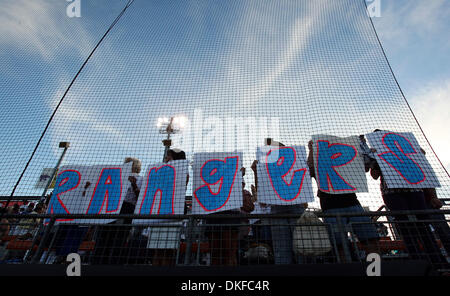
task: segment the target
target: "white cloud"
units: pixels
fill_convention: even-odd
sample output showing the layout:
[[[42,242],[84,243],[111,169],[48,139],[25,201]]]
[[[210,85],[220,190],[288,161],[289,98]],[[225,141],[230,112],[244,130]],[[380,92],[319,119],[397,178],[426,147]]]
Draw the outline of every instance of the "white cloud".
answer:
[[[431,1],[414,1],[411,8],[411,1],[408,1],[410,7],[406,7],[410,11],[406,22],[414,26],[416,30],[423,34],[440,28],[443,23],[439,21],[441,17],[442,18],[448,18],[450,12],[448,0],[435,0]]]
[[[124,132],[118,127],[110,122],[106,121],[99,108],[87,108],[88,104],[83,104],[83,96],[89,93],[90,89],[84,89],[83,92],[71,92],[59,108],[53,121],[49,131],[55,155],[58,155],[58,143],[61,141],[68,141],[74,144],[71,149],[72,153],[75,151],[81,153],[88,150],[92,145],[93,138],[90,136],[86,136],[86,134],[101,136],[102,135],[114,140],[117,144],[126,143],[124,136]],[[49,107],[52,111],[55,109],[63,94],[62,90],[56,92],[53,98],[50,102]],[[84,126],[82,130],[76,130],[80,125]]]
[[[43,92],[48,92],[53,95],[45,101],[51,113],[55,109],[73,75],[71,68],[74,58],[81,64],[95,44],[96,34],[85,29],[93,20],[86,16],[79,19],[75,18],[69,18],[66,14],[66,8],[69,3],[64,0],[32,0],[8,0],[2,2],[0,13],[0,47],[11,48],[11,51],[5,50],[0,51],[9,57],[14,52],[25,51],[33,56],[30,62],[43,61],[50,65],[49,71],[54,70],[43,74],[51,74],[59,78],[59,87],[53,91],[48,91],[48,85],[36,86],[41,87]],[[123,144],[123,132],[112,123],[103,121],[102,108],[87,107],[90,104],[83,104],[87,95],[91,93],[91,88],[76,88],[76,83],[68,94],[64,102],[59,109],[50,127],[49,135],[56,154],[59,154],[57,147],[59,141],[69,141],[74,143],[70,151],[85,149],[89,147],[91,139],[77,131],[73,128],[82,126],[84,130],[113,139]],[[114,50],[110,44],[102,44],[103,55],[97,55],[88,63],[93,71],[105,66],[104,58],[112,58],[118,63],[124,62]],[[66,55],[71,55],[72,59],[64,59]],[[62,67],[56,67],[55,64],[62,64]]]
[[[63,50],[71,50],[83,56],[90,47],[92,40],[87,32],[83,27],[81,22],[69,21],[65,13],[66,1],[20,0],[8,1],[1,3],[0,24],[0,45],[7,45],[39,55],[46,61],[52,60],[56,55]]]
[[[408,42],[413,42],[417,35],[423,38],[434,36],[436,31],[443,30],[445,33],[448,29],[446,25],[450,16],[450,5],[448,5],[448,0],[435,0],[429,1],[411,0],[399,2],[393,1],[392,2],[384,1],[382,5],[382,10],[381,17],[373,19],[379,33],[383,41],[392,42],[400,47],[408,45]]]
[[[450,79],[442,82],[435,82],[428,85],[417,91],[418,93],[411,98],[412,107],[423,129],[436,153],[448,171],[450,171],[450,134],[448,130],[450,126]]]
[[[266,76],[261,79],[259,83],[248,89],[244,95],[247,106],[253,106],[259,98],[264,97],[273,85],[293,62],[296,57],[304,50],[306,46],[312,31],[313,22],[313,18],[301,19],[297,19],[293,25],[292,24],[291,32],[287,48],[283,51],[279,61]]]
[[[310,40],[316,34],[320,34],[320,30],[327,25],[320,19],[337,6],[336,2],[325,0],[315,0],[314,5],[304,5],[299,13],[294,13],[297,4],[289,3],[280,3],[284,10],[289,11],[278,17],[266,17],[274,12],[266,9],[267,7],[257,2],[248,1],[237,27],[233,32],[239,32],[239,36],[231,35],[231,41],[234,45],[229,61],[227,79],[235,85],[239,85],[243,81],[250,81],[248,85],[244,87],[239,95],[249,108],[266,96],[271,89],[289,68],[307,51]]]

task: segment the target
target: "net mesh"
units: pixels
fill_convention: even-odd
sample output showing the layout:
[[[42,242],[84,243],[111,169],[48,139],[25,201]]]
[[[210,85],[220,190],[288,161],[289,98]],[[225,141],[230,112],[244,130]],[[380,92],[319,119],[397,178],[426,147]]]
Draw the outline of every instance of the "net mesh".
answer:
[[[264,138],[271,138],[284,144],[306,146],[312,135],[323,134],[344,137],[369,133],[376,129],[414,133],[442,186],[437,189],[439,198],[449,198],[449,176],[434,154],[405,100],[386,59],[362,0],[266,1],[146,1],[135,0],[102,42],[73,84],[53,118],[15,192],[15,196],[42,195],[42,188],[35,188],[44,168],[53,168],[62,153],[57,143],[64,141],[71,143],[61,165],[104,165],[121,164],[126,156],[141,160],[143,177],[147,166],[162,162],[165,148],[160,142],[167,137],[157,126],[158,118],[182,115],[187,119],[182,131],[171,136],[172,146],[184,150],[189,161],[199,152],[229,152],[238,150],[243,153],[242,165],[248,169],[244,179],[248,191],[255,178],[249,169],[256,156],[256,147],[264,145]],[[59,1],[32,1],[6,1],[0,14],[1,74],[0,86],[1,108],[0,195],[10,195],[50,117],[79,68],[109,26],[126,5],[126,1],[82,1],[82,17],[70,18],[65,14],[67,3]],[[368,176],[369,193],[359,193],[358,198],[363,206],[376,210],[382,204],[379,183]],[[192,196],[192,177],[185,193]],[[317,198],[309,207],[320,208]],[[195,175],[189,165],[189,176]]]

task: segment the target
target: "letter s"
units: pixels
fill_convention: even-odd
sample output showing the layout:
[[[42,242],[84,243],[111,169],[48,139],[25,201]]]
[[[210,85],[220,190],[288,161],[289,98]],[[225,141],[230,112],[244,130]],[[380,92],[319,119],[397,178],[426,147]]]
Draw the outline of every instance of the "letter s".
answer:
[[[410,184],[418,184],[425,181],[426,177],[421,167],[408,156],[417,153],[408,139],[400,135],[392,133],[388,133],[383,136],[382,141],[383,145],[390,151],[379,154],[379,157],[384,161],[391,167],[400,174],[405,181]]]

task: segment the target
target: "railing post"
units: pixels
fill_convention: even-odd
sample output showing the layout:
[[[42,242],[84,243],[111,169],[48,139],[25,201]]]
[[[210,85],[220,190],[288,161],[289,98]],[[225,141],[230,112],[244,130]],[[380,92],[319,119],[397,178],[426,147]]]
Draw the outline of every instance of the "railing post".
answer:
[[[56,220],[56,218],[52,217],[50,220],[49,224],[47,226],[43,236],[36,252],[32,259],[31,263],[35,264],[39,262],[39,260],[42,255],[44,248],[45,243],[47,240],[49,236],[50,232],[53,227]]]
[[[23,259],[23,262],[26,263],[29,259],[30,255],[31,257],[32,251],[33,249],[36,244],[38,236],[41,231],[43,227],[43,220],[39,225],[39,226],[35,234],[34,234],[32,243],[30,248],[26,253]]]
[[[353,247],[356,253],[357,259],[361,262],[365,260],[365,256],[360,256],[364,253],[364,255],[367,255],[364,250],[360,250],[358,247],[358,245],[355,238],[357,238],[354,233],[353,223],[349,223],[350,228],[350,232],[352,239]],[[366,224],[369,225],[373,225],[371,224]],[[363,225],[365,225],[364,223]]]
[[[47,261],[50,254],[52,248],[57,237],[58,233],[58,232],[60,229],[60,225],[57,225],[56,227],[56,231],[55,231],[51,241],[48,247],[48,250],[44,256],[43,260],[41,261],[45,264]]]
[[[342,218],[339,213],[338,215],[337,213],[336,219],[339,232],[341,238],[342,246],[344,254],[344,263],[352,262],[351,261],[351,259],[350,250],[349,250],[347,241],[348,239],[346,235],[346,230],[342,222]]]
[[[193,236],[192,238],[194,223],[195,223],[193,217],[189,217],[188,226],[187,224],[186,241],[186,248],[185,252],[184,265],[189,265],[190,263],[192,247]]]

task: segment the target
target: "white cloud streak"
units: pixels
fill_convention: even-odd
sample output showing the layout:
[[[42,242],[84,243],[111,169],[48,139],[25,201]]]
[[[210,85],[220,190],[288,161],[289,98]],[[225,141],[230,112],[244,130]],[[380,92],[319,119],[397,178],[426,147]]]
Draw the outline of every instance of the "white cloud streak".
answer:
[[[42,1],[35,0],[31,1],[25,0],[8,1],[1,3],[0,24],[0,44],[13,46],[21,50],[25,50],[33,54],[38,54],[46,61],[50,61],[54,59],[57,54],[67,50],[74,51],[82,56],[90,46],[92,40],[89,35],[80,22],[67,22],[68,17],[65,14],[65,8],[66,2]],[[78,38],[74,38],[73,31],[75,31]]]
[[[450,6],[447,0],[435,0],[429,1],[410,0],[403,1],[404,5],[395,5],[386,1],[383,2],[381,19],[373,18],[383,40],[389,42],[395,42],[399,47],[406,46],[409,42],[413,42],[416,35],[422,38],[433,36],[436,31],[440,30],[449,31],[445,25],[450,17]]]
[[[450,134],[447,129],[450,125],[450,78],[446,81],[432,83],[419,90],[411,99],[413,111],[414,111],[423,129],[435,151],[440,158],[447,170],[450,171],[450,152],[447,147],[450,147]]]

